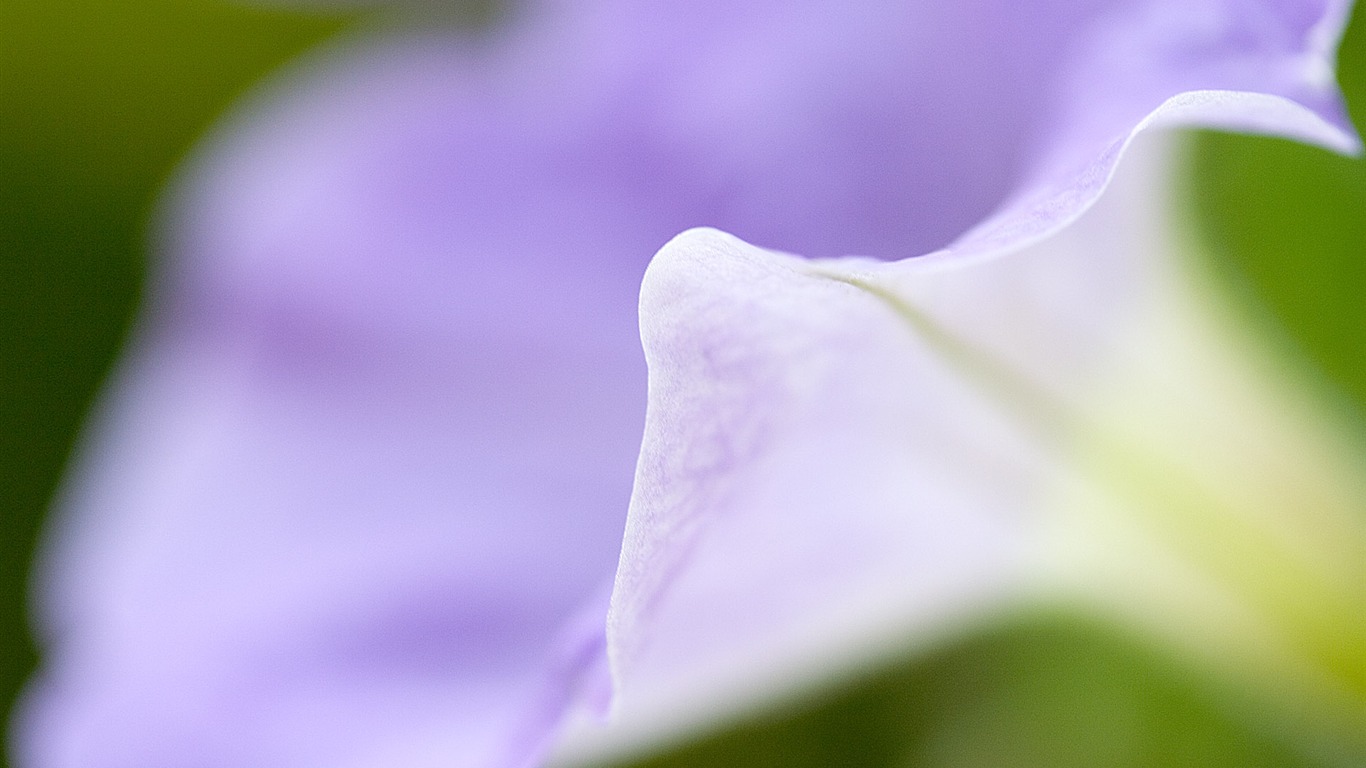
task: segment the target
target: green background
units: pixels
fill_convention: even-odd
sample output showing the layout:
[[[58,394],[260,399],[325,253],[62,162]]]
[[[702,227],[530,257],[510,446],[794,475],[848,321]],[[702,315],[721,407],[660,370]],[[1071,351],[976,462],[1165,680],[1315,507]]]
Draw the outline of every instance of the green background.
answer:
[[[293,12],[199,0],[6,0],[0,7],[0,468],[0,702],[9,703],[36,660],[25,626],[26,575],[39,524],[85,416],[129,329],[146,271],[143,243],[150,210],[162,183],[194,141],[232,101],[274,67],[358,20],[353,16]],[[1104,767],[1315,765],[1292,742],[1232,714],[1177,668],[1082,618],[1051,614],[1006,620],[991,633],[882,673],[809,706],[768,717],[659,758],[648,765]],[[1215,271],[1251,318],[1321,381],[1347,420],[1366,428],[1366,164],[1278,140],[1201,134],[1188,186]],[[1341,77],[1359,125],[1366,125],[1366,23],[1357,19],[1343,48]]]

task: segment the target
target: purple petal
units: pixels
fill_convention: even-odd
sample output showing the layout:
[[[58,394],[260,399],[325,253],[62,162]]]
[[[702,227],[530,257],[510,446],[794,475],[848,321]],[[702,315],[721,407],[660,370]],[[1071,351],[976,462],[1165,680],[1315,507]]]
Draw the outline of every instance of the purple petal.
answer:
[[[1120,156],[1145,126],[1201,124],[1280,134],[1346,151],[1358,146],[1340,108],[1329,65],[1345,7],[1273,5],[1192,9],[1156,3],[1106,13],[1073,48],[1091,68],[1060,79],[1063,108],[1051,113],[1049,139],[1035,146],[1014,194],[996,215],[934,258],[881,266],[865,262],[803,262],[708,232],[683,235],[655,258],[642,294],[642,325],[651,373],[650,415],[609,625],[609,643],[619,687],[620,731],[650,733],[723,716],[735,707],[841,672],[891,643],[915,643],[981,606],[1017,593],[1037,522],[1037,492],[1050,478],[1048,433],[1060,427],[1055,405],[1083,392],[1099,338],[1113,338],[1113,315],[1138,295],[1120,279],[1142,261],[1133,250],[1166,247],[1161,224],[1138,229],[1121,215],[1093,215],[1080,250],[1052,240],[1029,265],[999,264],[984,272],[969,259],[1025,248],[1077,219],[1106,189]],[[910,317],[927,303],[930,330],[898,313],[890,296],[911,297]],[[1165,193],[1152,184],[1127,204],[1133,221],[1149,215],[1143,203]],[[973,361],[983,347],[992,363],[964,381],[962,338]],[[1061,292],[1011,295],[1051,281]]]
[[[933,257],[885,265],[855,261],[814,263],[765,252],[715,233],[687,234],[662,251],[648,274],[642,298],[642,325],[651,372],[651,407],[609,627],[624,730],[664,731],[682,719],[709,720],[741,705],[840,671],[882,643],[915,641],[960,614],[1013,591],[1036,490],[1051,471],[1038,438],[1018,435],[1020,423],[1038,428],[1060,395],[1077,394],[1091,366],[1075,364],[1097,350],[1097,338],[1113,335],[1107,318],[1134,297],[1121,278],[1137,261],[1106,252],[1138,246],[1163,227],[1129,234],[1125,245],[1096,225],[1082,248],[1103,263],[1088,266],[1073,252],[1044,265],[996,265],[992,271],[966,268],[978,260],[1035,244],[1080,217],[1107,187],[1119,159],[1141,129],[1152,126],[1206,125],[1282,135],[1349,152],[1359,149],[1332,80],[1332,57],[1348,7],[1342,3],[1147,3],[1092,4],[1069,19],[1061,3],[1028,12],[1064,23],[1024,70],[1036,81],[1021,83],[1034,114],[997,113],[995,127],[1012,125],[1016,168],[1012,191],[996,214]],[[922,343],[938,334],[870,314],[880,298],[905,293],[930,302],[935,327],[985,346],[1055,394],[1023,405],[1002,425],[1000,402],[1020,393],[974,401],[962,380],[958,352]],[[1064,289],[1042,301],[1011,295],[1038,281]],[[1143,200],[1166,193],[1154,185],[1127,203],[1141,219]],[[850,279],[872,285],[874,295],[850,293]],[[987,477],[965,480],[962,473],[986,467]]]
[[[1357,448],[1329,411],[1321,410],[1192,286],[1165,193],[1173,154],[1167,144],[1144,138],[1104,198],[1068,229],[1009,258],[974,261],[912,260],[895,270],[864,260],[811,261],[759,249],[711,229],[683,233],[662,250],[646,273],[641,320],[651,381],[646,433],[609,620],[609,653],[617,686],[613,728],[583,727],[561,750],[567,766],[650,746],[752,707],[790,700],[893,654],[902,655],[1028,600],[1052,599],[1093,607],[1250,688],[1260,704],[1330,731],[1360,716],[1348,679],[1332,676],[1353,645],[1352,617],[1359,614],[1362,486]],[[1330,630],[1305,640],[1306,614]]]
[[[650,409],[609,624],[609,646],[618,683],[617,732],[605,734],[610,748],[729,715],[736,709],[827,681],[882,654],[924,644],[1027,592],[1044,499],[1057,478],[1066,425],[1054,406],[1084,392],[1115,336],[1147,296],[1146,248],[1154,246],[1155,169],[1135,168],[1130,183],[1063,235],[1013,258],[944,268],[936,260],[906,262],[894,283],[874,261],[810,261],[762,250],[710,229],[684,233],[663,249],[648,270],[642,295],[642,327],[650,373]],[[589,730],[570,750],[593,753],[604,734]],[[1110,257],[1094,258],[1098,242],[1108,243]]]
[[[1092,176],[1120,137],[1162,100],[1190,89],[1253,90],[1275,100],[1271,118],[1222,109],[1224,122],[1349,143],[1324,68],[1342,4],[1226,3],[1238,18],[1266,8],[1251,33],[1195,35],[1201,66],[1189,67],[1160,25],[1129,37],[1127,19],[1166,5],[1075,0],[1040,7],[993,3],[811,2],[738,5],[602,3],[560,6],[485,41],[439,37],[386,44],[318,63],[314,74],[280,87],[200,161],[181,197],[164,251],[171,259],[138,356],[127,365],[70,493],[42,593],[50,659],[20,730],[24,760],[42,766],[205,764],[518,764],[535,756],[572,700],[599,696],[600,591],[612,575],[643,399],[633,300],[646,257],[676,231],[706,223],[761,243],[814,255],[911,256],[948,243],[1005,201],[1074,182],[1077,157]],[[1110,34],[1153,70],[1152,84],[1092,114],[1094,50]],[[1001,522],[988,515],[960,546],[1012,547]],[[961,558],[972,585],[999,572],[1000,559]],[[1088,202],[1047,213],[1020,241],[1062,223]],[[836,288],[832,311],[868,312],[867,299]],[[1206,21],[1171,5],[1176,33]],[[903,370],[875,355],[864,367]],[[952,608],[927,586],[927,604]]]
[[[1299,1],[1231,0],[1209,3],[1161,0],[1120,5],[1098,19],[1074,47],[1056,87],[1048,128],[1034,148],[1024,179],[999,211],[950,246],[954,258],[1007,251],[1031,243],[1070,223],[1101,195],[1125,149],[1139,130],[1150,125],[1208,127],[1288,137],[1342,152],[1358,153],[1362,146],[1348,118],[1334,79],[1336,50],[1351,7],[1350,0],[1303,0]]]
[[[136,356],[126,365],[68,499],[42,592],[49,662],[20,730],[23,764],[36,766],[521,765],[535,757],[578,688],[600,687],[602,628],[644,412],[643,368],[633,315],[644,258],[661,240],[630,224],[634,210],[621,193],[561,172],[541,126],[496,96],[484,101],[478,63],[444,39],[346,58],[243,125],[198,161],[165,251],[174,259]]]
[[[1334,50],[1349,8],[1345,0],[1224,0],[1191,4],[1182,0],[1057,0],[1039,3],[1004,3],[993,0],[907,3],[901,0],[723,3],[603,1],[597,18],[571,30],[604,51],[602,69],[626,81],[619,98],[632,106],[622,125],[642,124],[652,136],[668,138],[692,167],[708,175],[662,173],[668,179],[695,179],[707,185],[693,195],[696,225],[713,226],[760,245],[812,257],[856,254],[892,259],[920,255],[959,240],[959,250],[979,251],[1033,240],[1074,218],[1097,194],[1134,127],[1174,97],[1185,109],[1167,111],[1167,119],[1290,135],[1342,150],[1357,147],[1332,79]],[[1212,108],[1195,107],[1202,93],[1223,96]],[[989,223],[961,238],[995,211]]]

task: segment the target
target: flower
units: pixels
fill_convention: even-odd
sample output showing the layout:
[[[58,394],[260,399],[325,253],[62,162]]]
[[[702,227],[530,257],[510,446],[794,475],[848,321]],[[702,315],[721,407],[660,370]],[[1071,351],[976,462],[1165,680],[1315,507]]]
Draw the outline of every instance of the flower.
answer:
[[[1366,640],[1366,528],[1361,446],[1225,314],[1182,257],[1191,248],[1170,220],[1171,143],[1144,137],[1102,202],[1064,232],[1003,259],[962,265],[951,253],[891,264],[849,259],[809,260],[760,249],[713,229],[684,232],[656,256],[643,283],[641,315],[650,376],[649,416],[608,626],[618,711],[606,738],[589,727],[566,753],[582,761],[689,726],[712,725],[763,702],[807,692],[1022,605],[1076,605],[1169,647],[1316,738],[1361,747],[1359,722],[1366,701],[1361,652]]]
[[[1058,257],[1045,286],[1076,291],[1008,311],[1030,259],[987,260],[1032,244],[1061,248],[1058,232],[1097,199],[1138,128],[1153,124],[1200,124],[1276,133],[1347,151],[1357,146],[1332,84],[1332,53],[1348,4],[1328,1],[994,3],[671,3],[602,1],[540,6],[484,35],[406,34],[340,46],[273,86],[199,153],[173,192],[159,249],[168,259],[138,346],[120,374],[70,489],[46,559],[40,609],[48,660],[17,724],[23,766],[534,765],[555,742],[568,712],[615,703],[622,730],[658,731],[660,709],[733,689],[770,694],[775,676],[891,633],[905,643],[1013,590],[1033,521],[1014,514],[1043,454],[962,380],[951,340],[926,352],[905,329],[925,291],[932,338],[945,311],[955,333],[1009,317],[1027,371],[1073,396],[1107,338],[1134,259]],[[700,230],[676,239],[651,266],[640,301],[652,391],[630,522],[625,519],[646,399],[635,321],[637,291],[650,254],[678,231],[714,225],[767,247],[823,258],[855,253],[913,261],[799,261]],[[982,451],[953,444],[1002,435],[1003,487],[911,482],[937,472],[978,471]],[[903,589],[859,591],[904,566],[917,580]],[[848,508],[859,524],[831,526],[833,508]],[[971,343],[1014,350],[993,330]],[[1120,210],[1143,215],[1150,187]]]

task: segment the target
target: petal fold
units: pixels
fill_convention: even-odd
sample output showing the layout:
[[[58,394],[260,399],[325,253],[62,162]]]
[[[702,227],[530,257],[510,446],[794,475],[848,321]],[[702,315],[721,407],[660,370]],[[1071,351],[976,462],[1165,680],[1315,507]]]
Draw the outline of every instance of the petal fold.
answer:
[[[752,707],[786,702],[885,658],[944,639],[1009,607],[1074,598],[1193,654],[1234,678],[1218,648],[1262,669],[1298,670],[1277,678],[1297,717],[1312,723],[1324,698],[1335,729],[1351,711],[1351,681],[1326,681],[1355,637],[1331,628],[1352,627],[1353,556],[1366,541],[1350,510],[1366,495],[1344,462],[1276,462],[1271,446],[1279,439],[1319,457],[1351,454],[1322,413],[1295,396],[1266,394],[1264,360],[1220,326],[1208,297],[1192,300],[1182,238],[1170,224],[1171,139],[1141,138],[1107,196],[1065,230],[1006,259],[975,261],[924,259],[890,266],[869,260],[812,261],[763,250],[711,229],[684,233],[662,250],[647,272],[640,311],[651,384],[645,438],[609,620],[609,650],[618,687],[614,730],[582,729],[560,756],[569,765],[646,747]],[[1324,635],[1304,642],[1298,615],[1258,573],[1275,561],[1306,590]],[[1283,489],[1319,487],[1316,517],[1296,519]],[[1231,418],[1220,398],[1255,403],[1256,419]],[[1234,559],[1219,533],[1260,546]],[[1182,499],[1186,474],[1213,492]],[[1222,406],[1201,410],[1192,392],[1213,398]]]
[[[880,263],[866,260],[811,261],[757,248],[711,229],[684,233],[660,252],[646,274],[640,310],[650,381],[645,437],[609,621],[609,640],[618,689],[619,729],[606,738],[610,750],[688,724],[701,726],[740,708],[818,685],[883,655],[943,637],[1028,592],[1044,502],[1054,484],[1068,425],[1055,405],[1082,391],[1108,353],[1106,342],[1142,299],[1163,164],[1135,162],[1130,181],[1064,234],[1011,259],[970,265],[911,260],[890,281]],[[566,755],[595,754],[592,729]]]

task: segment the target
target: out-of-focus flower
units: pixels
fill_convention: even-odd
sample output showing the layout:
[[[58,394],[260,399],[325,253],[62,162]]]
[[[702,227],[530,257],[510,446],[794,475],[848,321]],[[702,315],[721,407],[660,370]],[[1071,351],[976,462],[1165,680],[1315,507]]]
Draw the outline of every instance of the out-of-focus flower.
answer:
[[[161,247],[167,262],[139,345],[119,377],[70,492],[42,574],[41,629],[49,654],[16,728],[21,766],[525,765],[538,763],[574,707],[604,708],[614,693],[604,650],[610,640],[621,729],[652,734],[695,718],[688,703],[766,697],[876,643],[908,643],[1013,593],[1040,550],[1039,488],[1060,489],[1057,448],[1029,430],[1057,424],[1052,403],[1085,401],[1107,344],[1162,297],[1150,189],[1117,202],[1119,233],[1097,223],[1054,235],[1097,199],[1135,131],[1152,123],[1201,124],[1286,135],[1345,151],[1357,147],[1333,86],[1332,53],[1349,5],[1333,0],[972,2],[601,2],[537,6],[483,36],[409,35],[337,49],[267,91],[199,155],[175,190]],[[679,230],[713,225],[765,246],[824,258],[854,252],[893,260],[953,248],[886,267],[864,260],[801,262],[702,231],[677,240],[651,268],[642,303],[653,403],[620,572],[616,569],[646,397],[634,312],[647,257]],[[1047,255],[966,266],[1046,239]],[[615,572],[611,632],[603,623]]]

